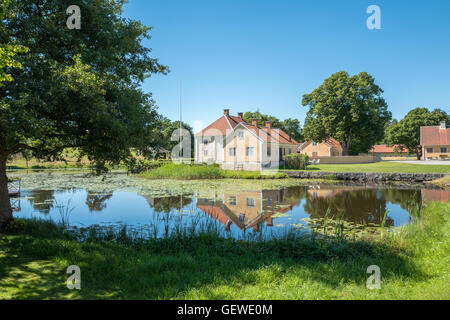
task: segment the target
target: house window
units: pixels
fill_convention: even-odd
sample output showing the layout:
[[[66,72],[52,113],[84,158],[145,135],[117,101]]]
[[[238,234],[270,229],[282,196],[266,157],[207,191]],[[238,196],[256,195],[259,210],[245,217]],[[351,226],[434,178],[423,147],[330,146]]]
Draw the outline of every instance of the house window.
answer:
[[[313,146],[317,146],[317,142],[314,142],[313,140],[312,145]]]
[[[445,147],[441,147],[443,148],[440,148],[441,153],[447,153],[448,151],[446,150],[449,150]]]
[[[269,196],[268,199],[267,204],[268,206],[272,206],[272,202],[273,202],[272,196]]]
[[[255,207],[255,202],[254,198],[247,198],[247,207]]]
[[[253,154],[254,148],[252,147],[247,147],[246,150],[246,156],[253,156]]]
[[[207,138],[203,139],[203,144],[207,145],[209,142]]]
[[[242,213],[240,215],[239,213],[239,218],[238,218],[240,223],[244,223],[245,221],[245,215],[246,214]]]
[[[288,150],[289,155],[290,154],[292,153],[292,149],[290,147]]]
[[[433,148],[428,148],[426,149],[427,153],[433,153]]]
[[[269,145],[267,148],[267,156],[270,157],[271,157],[271,148]]]
[[[243,140],[244,136],[244,131],[241,130],[237,132],[237,136],[239,140]]]
[[[229,147],[229,156],[234,157],[236,154],[236,149],[235,147],[231,147],[230,149]]]
[[[230,196],[229,199],[228,204],[229,202],[229,205],[235,206],[237,202],[236,196]]]
[[[204,156],[208,156],[208,150],[204,150]]]

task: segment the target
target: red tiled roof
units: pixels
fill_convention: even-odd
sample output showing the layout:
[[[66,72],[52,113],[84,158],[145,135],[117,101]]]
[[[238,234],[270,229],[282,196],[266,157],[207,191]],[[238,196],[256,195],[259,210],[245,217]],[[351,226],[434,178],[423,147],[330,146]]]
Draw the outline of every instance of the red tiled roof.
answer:
[[[448,127],[445,129],[441,129],[440,126],[426,126],[420,128],[421,132],[421,145],[424,146],[429,146],[450,145],[450,128]]]
[[[238,117],[228,115],[224,115],[218,119],[200,132],[195,135],[197,136],[210,135],[214,135],[214,130],[219,131],[222,135],[226,135],[240,123],[253,132],[265,142],[271,142],[283,144],[289,144],[298,145],[298,142],[293,139],[286,133],[280,129],[274,128],[270,129],[264,126],[255,126],[246,122],[242,119]],[[271,132],[273,130],[278,130],[278,139],[277,135]]]
[[[391,146],[385,145],[375,145],[368,151],[371,153],[407,153],[409,152],[405,149],[402,150],[402,146],[400,145],[395,145]],[[398,151],[393,150],[395,149],[396,147]]]
[[[228,225],[229,224],[231,220],[230,219],[220,208],[211,206],[207,206],[197,205],[197,209],[198,208],[206,213],[223,224],[226,225]]]
[[[331,146],[334,147],[342,148],[341,144],[336,140],[334,138],[330,138],[325,141],[325,143],[326,143]]]

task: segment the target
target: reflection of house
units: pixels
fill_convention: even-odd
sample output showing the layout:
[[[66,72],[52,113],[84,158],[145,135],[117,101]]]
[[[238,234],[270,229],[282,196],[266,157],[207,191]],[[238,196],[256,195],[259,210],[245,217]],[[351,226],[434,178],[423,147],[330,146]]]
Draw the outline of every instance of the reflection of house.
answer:
[[[395,145],[391,146],[385,145],[375,145],[369,150],[369,154],[373,154],[377,159],[378,160],[406,160],[414,157],[408,155],[408,151],[403,147],[400,145]]]
[[[276,213],[283,213],[287,212],[300,202],[300,199],[294,201],[284,198],[284,190],[267,190],[265,191],[239,191],[235,193],[226,193],[214,199],[198,199],[197,204],[198,208],[223,224],[228,231],[230,228],[231,224],[235,224],[239,229],[246,229],[251,228],[257,232],[261,223],[266,222],[267,227],[273,226],[273,220],[272,215]]]
[[[307,191],[308,195],[314,199],[319,198],[331,198],[342,192],[344,190],[336,189],[308,189]]]
[[[330,138],[322,142],[307,141],[303,143],[298,146],[297,151],[302,154],[307,154],[310,158],[325,157],[329,157],[342,156],[342,151],[343,151],[342,147],[338,141],[333,138]]]
[[[221,164],[223,169],[260,170],[267,167],[278,167],[285,154],[295,153],[297,142],[280,129],[272,128],[271,122],[266,122],[265,126],[258,125],[257,119],[253,119],[251,124],[244,121],[242,112],[237,117],[229,115],[229,110],[225,108],[223,116],[218,119],[195,136],[195,162],[209,162]]]
[[[420,128],[420,143],[422,147],[422,160],[433,159],[445,159],[450,158],[450,127],[447,127],[444,120],[439,126],[424,126]]]
[[[449,201],[450,197],[450,192],[446,190],[436,189],[422,189],[422,200],[425,201],[439,201],[443,203],[445,203]]]

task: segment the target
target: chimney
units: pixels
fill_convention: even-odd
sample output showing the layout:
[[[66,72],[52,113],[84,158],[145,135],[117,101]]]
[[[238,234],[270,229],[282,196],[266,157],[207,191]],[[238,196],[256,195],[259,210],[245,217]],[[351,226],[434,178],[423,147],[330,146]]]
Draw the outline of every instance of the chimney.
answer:
[[[440,129],[446,129],[446,122],[445,121],[441,121],[440,124]]]
[[[258,126],[258,119],[257,118],[253,118],[252,121],[252,125],[254,126]]]
[[[238,113],[238,118],[243,119],[243,113],[241,112]]]
[[[272,127],[272,122],[270,121],[266,121],[265,124],[268,129],[271,129]]]

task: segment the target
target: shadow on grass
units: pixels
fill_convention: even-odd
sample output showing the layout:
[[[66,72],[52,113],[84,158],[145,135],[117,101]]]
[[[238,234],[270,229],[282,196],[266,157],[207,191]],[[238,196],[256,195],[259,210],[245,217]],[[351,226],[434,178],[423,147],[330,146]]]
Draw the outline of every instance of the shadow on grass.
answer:
[[[261,293],[269,286],[273,289],[283,287],[274,298],[293,297],[289,292],[284,291],[286,287],[292,287],[293,292],[298,291],[298,280],[313,282],[329,289],[335,289],[352,282],[364,287],[368,276],[366,270],[369,265],[378,265],[383,273],[383,280],[391,278],[403,278],[426,279],[425,275],[416,270],[414,264],[399,251],[382,244],[363,241],[329,241],[306,238],[271,240],[260,242],[241,242],[208,234],[154,240],[134,240],[118,235],[108,241],[101,239],[79,243],[70,234],[49,223],[29,222],[21,233],[0,236],[0,298],[25,299],[69,298],[92,299],[96,298],[123,299],[172,299],[193,298],[224,299],[240,298],[240,288],[252,286]],[[66,268],[70,265],[78,265],[81,269],[82,289],[72,291],[66,288]]]

